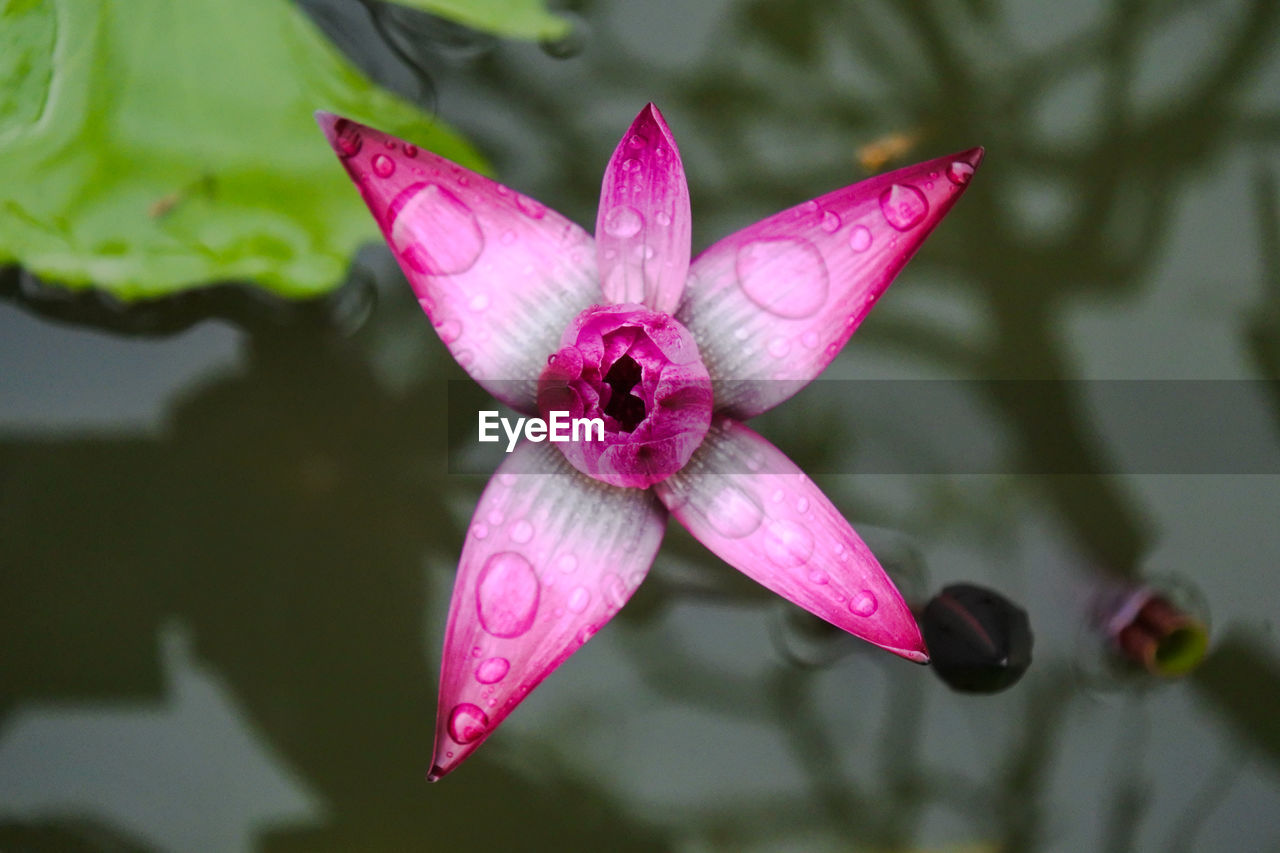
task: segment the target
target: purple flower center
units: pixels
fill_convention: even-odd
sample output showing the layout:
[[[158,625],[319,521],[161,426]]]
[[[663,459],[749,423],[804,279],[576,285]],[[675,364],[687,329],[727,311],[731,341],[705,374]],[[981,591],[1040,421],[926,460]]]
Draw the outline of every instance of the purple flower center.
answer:
[[[567,412],[570,419],[599,418],[604,424],[602,440],[594,429],[585,430],[577,440],[556,443],[569,462],[584,473],[612,485],[645,488],[682,469],[707,433],[711,421],[712,395],[709,376],[690,331],[670,316],[633,303],[590,307],[571,323],[562,336],[560,349],[550,357],[538,385],[538,406],[543,417],[550,420],[552,412]]]

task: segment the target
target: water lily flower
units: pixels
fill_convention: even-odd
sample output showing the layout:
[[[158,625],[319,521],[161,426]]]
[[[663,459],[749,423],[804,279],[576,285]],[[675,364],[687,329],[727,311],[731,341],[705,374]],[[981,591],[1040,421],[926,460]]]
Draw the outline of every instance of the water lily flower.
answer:
[[[821,618],[910,660],[927,662],[925,647],[911,612],[866,545],[821,490],[775,446],[741,423],[792,396],[830,363],[909,257],[962,193],[982,158],[978,148],[881,175],[790,208],[726,237],[690,261],[690,200],[679,150],[660,112],[650,103],[623,136],[605,170],[595,236],[534,199],[384,133],[327,113],[317,113],[320,124],[371,211],[438,334],[459,364],[498,399],[526,416],[560,411],[604,419],[605,434],[566,443],[523,442],[500,466],[480,497],[462,549],[444,643],[432,781],[451,771],[481,744],[534,687],[600,629],[628,600],[653,564],[670,514],[726,563]]]

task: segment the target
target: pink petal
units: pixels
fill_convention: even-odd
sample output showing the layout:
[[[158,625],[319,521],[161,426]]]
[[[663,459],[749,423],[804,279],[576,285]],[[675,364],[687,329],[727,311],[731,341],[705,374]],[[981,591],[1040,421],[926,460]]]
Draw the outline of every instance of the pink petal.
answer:
[[[464,760],[547,675],[574,652],[619,610],[648,572],[665,530],[666,511],[649,491],[608,486],[575,471],[552,445],[524,443],[501,465],[481,496],[465,541],[456,578],[445,640],[431,781],[444,776]]]
[[[717,389],[717,409],[742,419],[762,413],[798,391],[830,363],[905,263],[962,194],[984,153],[977,148],[874,177],[778,213],[716,243],[692,261],[687,290],[675,316],[694,334]]]
[[[592,241],[583,229],[532,199],[416,146],[352,121],[320,111],[316,118],[357,186],[435,328],[459,364],[497,398],[526,413],[535,413],[535,382],[566,325],[583,309],[601,300]]]
[[[613,303],[641,303],[659,312],[672,313],[679,303],[689,266],[691,225],[690,202],[683,166],[675,141],[657,108],[651,103],[642,110],[616,148],[604,175],[596,231],[597,255],[605,299]]]
[[[717,417],[702,445],[684,469],[652,488],[674,516],[699,540],[723,560],[770,589],[834,625],[908,659],[927,663],[927,651],[912,613],[871,552],[818,487],[778,449],[750,429],[728,418]]]

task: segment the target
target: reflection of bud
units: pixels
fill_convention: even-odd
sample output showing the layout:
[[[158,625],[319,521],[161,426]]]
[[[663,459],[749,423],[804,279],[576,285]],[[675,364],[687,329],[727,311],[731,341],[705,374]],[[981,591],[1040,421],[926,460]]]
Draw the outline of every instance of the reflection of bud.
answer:
[[[1202,619],[1172,601],[1161,591],[1145,586],[1130,592],[1120,600],[1105,620],[1105,629],[1117,652],[1130,661],[1141,666],[1152,674],[1169,677],[1182,676],[1194,669],[1204,657],[1208,646],[1208,627]]]
[[[1026,612],[995,591],[970,584],[957,584],[945,588],[928,602],[919,620],[934,670],[943,681],[956,690],[967,692],[991,693],[1006,689],[1018,681],[1030,664],[1033,639]]]

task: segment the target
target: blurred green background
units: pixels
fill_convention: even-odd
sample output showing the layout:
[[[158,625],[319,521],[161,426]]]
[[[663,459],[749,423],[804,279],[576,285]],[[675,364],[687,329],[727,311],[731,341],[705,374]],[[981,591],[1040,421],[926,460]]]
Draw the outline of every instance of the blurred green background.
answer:
[[[1216,424],[1261,423],[1257,459],[1272,460],[1280,434],[1280,5],[1268,0],[1062,3],[580,0],[566,13],[573,31],[549,44],[495,38],[413,10],[352,0],[326,0],[301,7],[365,73],[469,139],[500,179],[591,227],[603,167],[621,133],[646,101],[660,105],[681,147],[693,197],[695,250],[768,214],[887,167],[982,144],[988,155],[972,186],[831,367],[823,382],[753,424],[815,477],[914,597],[963,579],[996,587],[1028,609],[1036,639],[1034,666],[1015,688],[990,698],[953,694],[927,670],[823,632],[712,557],[673,524],[650,578],[614,621],[550,678],[456,774],[427,785],[439,651],[455,560],[484,476],[449,473],[473,448],[450,439],[475,414],[442,404],[463,374],[433,335],[386,248],[373,244],[357,253],[346,284],[327,297],[294,303],[233,283],[127,307],[92,290],[67,293],[14,266],[0,278],[0,850],[414,850],[418,849],[857,850],[1280,850],[1280,648],[1272,612],[1280,595],[1280,475],[1272,462],[1252,473],[1134,462],[1143,442],[1093,397],[1117,379],[1182,393],[1188,379],[1247,388],[1248,411],[1205,411],[1198,394],[1168,408],[1208,444],[1224,440]],[[1195,593],[1214,623],[1210,656],[1190,678],[1163,684],[1110,668],[1088,613],[1096,595],[1146,578]],[[855,380],[990,380],[957,384],[981,462],[957,472],[852,474],[867,447],[927,456],[929,424],[882,402],[863,407]]]

